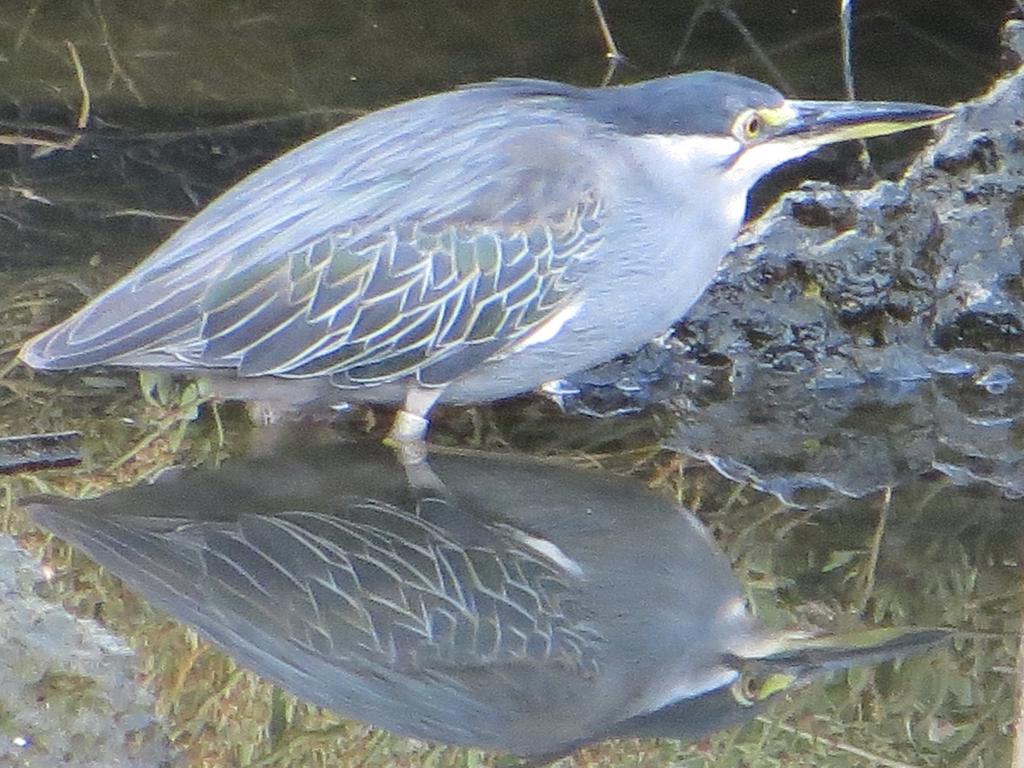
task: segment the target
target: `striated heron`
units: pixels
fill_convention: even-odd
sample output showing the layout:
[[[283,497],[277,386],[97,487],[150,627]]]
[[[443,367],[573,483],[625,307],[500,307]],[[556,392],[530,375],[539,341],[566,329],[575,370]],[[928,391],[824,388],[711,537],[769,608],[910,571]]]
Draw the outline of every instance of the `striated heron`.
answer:
[[[218,471],[190,471],[92,500],[37,500],[29,506],[34,520],[79,547],[161,608],[191,625],[246,665],[301,697],[393,732],[429,741],[468,745],[547,760],[603,739],[626,737],[693,738],[752,719],[770,702],[833,670],[900,658],[941,642],[948,633],[925,628],[864,629],[840,635],[771,630],[751,614],[727,559],[695,517],[637,480],[505,455],[433,455],[430,462],[443,484],[443,492],[408,485],[404,466],[380,444],[278,446],[277,453],[231,461]]]
[[[760,176],[827,143],[886,134],[936,123],[951,115],[947,109],[915,103],[792,101],[765,84],[733,74],[700,72],[595,90],[539,80],[505,79],[426,97],[376,112],[314,139],[265,166],[217,198],[134,270],[63,323],[27,342],[21,360],[38,369],[120,366],[210,377],[222,396],[270,400],[292,406],[361,401],[402,404],[391,435],[400,442],[422,440],[435,402],[474,403],[516,395],[636,348],[670,327],[707,287],[744,218],[748,192]]]

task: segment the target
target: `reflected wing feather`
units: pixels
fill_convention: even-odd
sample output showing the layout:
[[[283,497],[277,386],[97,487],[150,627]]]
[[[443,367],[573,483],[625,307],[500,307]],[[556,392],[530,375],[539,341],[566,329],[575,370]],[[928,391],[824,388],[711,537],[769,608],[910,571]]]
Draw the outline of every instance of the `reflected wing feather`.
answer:
[[[244,516],[237,525],[207,535],[201,555],[204,568],[222,594],[230,594],[245,615],[261,614],[266,621],[285,626],[292,640],[310,650],[336,659],[359,657],[383,667],[413,674],[442,673],[457,677],[460,670],[527,661],[552,665],[582,675],[593,674],[598,638],[574,612],[571,597],[575,577],[531,551],[502,538],[469,546],[452,540],[444,529],[430,523],[429,516],[370,500],[344,518],[305,512],[274,516]]]

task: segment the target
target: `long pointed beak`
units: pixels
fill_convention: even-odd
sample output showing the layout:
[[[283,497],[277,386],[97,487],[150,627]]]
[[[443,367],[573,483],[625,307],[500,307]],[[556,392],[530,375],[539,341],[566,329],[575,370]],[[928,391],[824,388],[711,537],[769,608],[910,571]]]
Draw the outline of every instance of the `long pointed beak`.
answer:
[[[787,139],[821,145],[852,139],[862,139],[890,134],[936,124],[951,118],[956,113],[951,109],[925,104],[893,102],[788,100],[785,106],[792,109],[793,118],[782,125],[772,139]]]

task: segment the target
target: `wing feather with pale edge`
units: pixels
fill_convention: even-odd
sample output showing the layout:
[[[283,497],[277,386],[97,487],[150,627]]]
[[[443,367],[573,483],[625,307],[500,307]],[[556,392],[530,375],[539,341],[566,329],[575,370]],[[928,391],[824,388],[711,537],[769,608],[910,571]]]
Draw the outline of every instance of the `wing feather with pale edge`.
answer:
[[[403,226],[368,237],[356,231],[331,232],[288,253],[269,276],[258,275],[237,287],[231,277],[216,282],[203,298],[203,345],[195,360],[203,366],[233,366],[244,376],[275,375],[291,377],[329,376],[341,387],[387,382],[414,375],[425,386],[441,385],[532,332],[576,294],[579,273],[600,241],[600,207],[598,199],[588,196],[558,219],[496,230],[490,223],[448,222],[439,227],[419,223]]]
[[[233,369],[241,376],[329,377],[341,388],[415,378],[425,386],[439,386],[526,338],[577,296],[581,279],[602,240],[603,205],[590,158],[581,155],[575,131],[588,131],[587,125],[554,124],[543,97],[514,121],[509,115],[530,100],[485,88],[448,94],[377,113],[314,140],[265,167],[213,203],[128,276],[72,318],[27,345],[22,357],[39,368],[64,368],[98,364]]]

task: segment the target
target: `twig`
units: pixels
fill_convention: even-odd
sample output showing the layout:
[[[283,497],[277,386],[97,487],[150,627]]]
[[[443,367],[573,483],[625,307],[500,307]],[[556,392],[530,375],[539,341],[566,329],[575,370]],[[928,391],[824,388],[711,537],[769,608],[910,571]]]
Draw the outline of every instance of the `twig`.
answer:
[[[39,147],[38,154],[34,153],[32,157],[38,157],[53,151],[64,150],[71,149],[78,140],[77,136],[65,142],[59,142],[48,139],[44,139],[14,134],[0,134],[0,145],[15,146],[22,146]]]
[[[112,218],[133,217],[180,222],[186,221],[191,217],[183,215],[162,213],[141,209],[128,208],[130,209],[121,209],[102,214],[102,218]]]
[[[81,436],[79,432],[61,432],[59,433],[44,433],[0,438],[0,474],[7,474],[78,465],[81,461],[79,444]]]
[[[71,58],[76,73],[76,77],[82,94],[82,98],[80,104],[78,120],[76,124],[78,129],[83,130],[87,127],[91,110],[91,99],[89,90],[86,83],[84,70],[77,50],[73,42],[66,39],[65,44]]]
[[[820,741],[834,748],[865,760],[871,765],[887,768],[916,768],[918,767],[901,761],[888,758],[828,736],[811,733],[797,728],[782,722],[777,722],[765,716],[760,716],[756,719],[769,726],[777,728],[812,743]]]
[[[680,64],[695,30],[700,20],[709,13],[716,12],[730,23],[738,32],[754,55],[770,73],[772,77],[783,90],[791,93],[792,89],[787,80],[762,47],[757,41],[747,25],[742,20],[736,12],[721,0],[706,0],[699,8],[694,11],[684,33],[683,39],[673,57],[672,62],[676,67]]]
[[[852,27],[852,0],[840,0],[840,27],[844,85],[847,98],[851,100],[856,99],[852,65],[852,43],[851,39]]]
[[[605,57],[614,61],[623,61],[625,58],[618,48],[611,32],[599,0],[591,0],[593,9],[605,44],[606,50]]]
[[[853,72],[852,55],[852,20],[853,0],[840,0],[840,21],[841,49],[844,87],[846,95],[850,101],[856,98]],[[868,172],[871,168],[871,159],[867,144],[864,139],[858,139],[859,148],[858,159],[864,172]]]
[[[864,579],[863,589],[859,600],[858,611],[862,613],[865,609],[874,589],[881,546],[884,536],[889,511],[891,506],[892,488],[887,485],[882,492],[882,500],[880,513],[873,537]]]
[[[81,98],[76,126],[79,131],[62,141],[38,138],[16,134],[6,134],[0,135],[0,144],[20,146],[32,146],[36,147],[32,154],[32,158],[41,158],[58,151],[65,151],[73,149],[81,139],[81,133],[88,125],[91,109],[91,99],[82,64],[76,48],[72,41],[66,39],[65,44],[75,70],[77,82],[81,93]]]
[[[93,0],[103,39],[102,45],[107,51],[111,67],[111,76],[108,86],[116,79],[121,81],[136,100],[140,106],[145,106],[145,101],[134,81],[122,65],[116,53],[110,37],[108,24],[101,8],[100,0]]]
[[[592,7],[605,45],[605,56],[609,64],[601,83],[602,87],[609,84],[618,66],[626,61],[626,57],[621,52],[615,42],[599,0],[591,0]]]
[[[32,23],[39,9],[40,0],[36,0],[27,11],[25,19],[18,31],[15,43],[14,50],[19,52],[22,47],[28,34]]]

